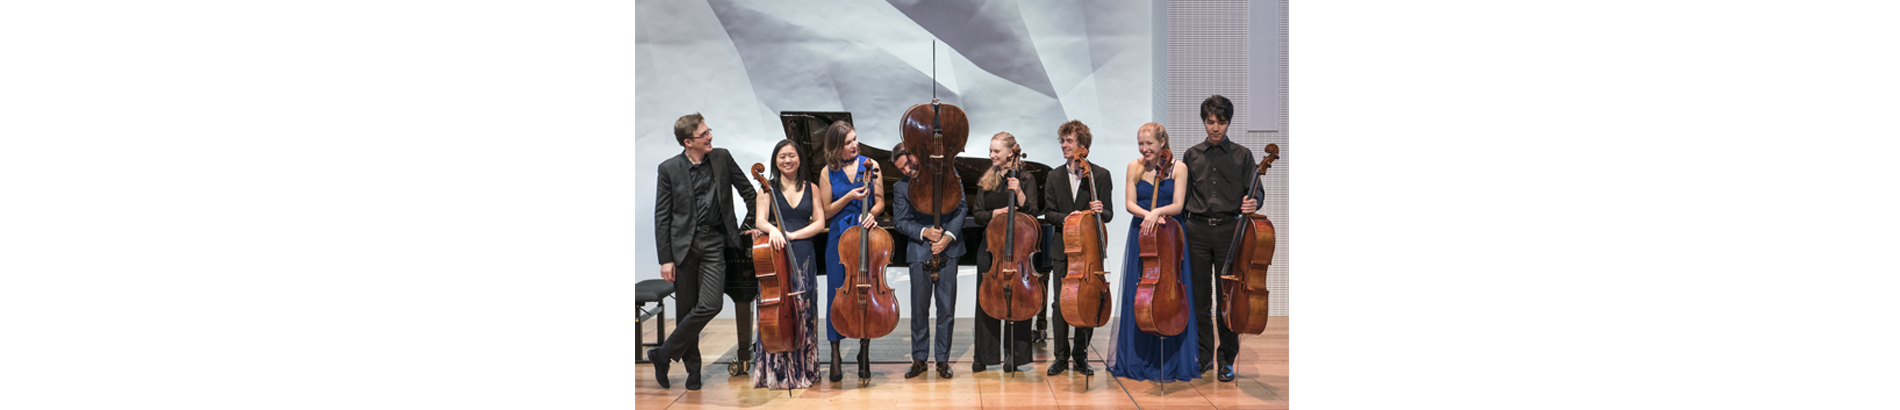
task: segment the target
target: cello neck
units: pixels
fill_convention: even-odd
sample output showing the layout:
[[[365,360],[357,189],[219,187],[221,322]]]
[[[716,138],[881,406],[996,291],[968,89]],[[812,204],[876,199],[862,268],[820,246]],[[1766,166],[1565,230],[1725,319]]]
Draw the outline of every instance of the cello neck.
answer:
[[[776,228],[783,232],[786,228],[785,217],[780,206],[777,198],[772,198],[770,206],[771,206],[771,210],[777,225]],[[785,197],[785,191],[782,186],[780,187],[775,187],[774,194],[779,197]]]
[[[1094,170],[1089,169],[1087,175],[1083,178],[1089,187],[1091,196],[1091,204],[1085,204],[1085,208],[1092,210],[1093,202],[1099,202],[1099,185],[1096,184],[1094,178]],[[1085,160],[1079,160],[1083,167],[1093,167]],[[1100,217],[1099,213],[1095,213],[1094,218],[1097,223],[1100,224]]]
[[[1085,204],[1083,208],[1093,211],[1093,202],[1099,202],[1099,187],[1094,180],[1094,171],[1091,165],[1084,159],[1078,159],[1082,167],[1087,167],[1088,173],[1085,178],[1090,190],[1092,204]],[[1104,226],[1100,213],[1095,212],[1091,212],[1092,220],[1097,224],[1098,228]],[[1107,243],[1106,234],[1098,234],[1098,241],[1105,249]]]
[[[932,176],[934,179],[932,200],[938,202],[943,202],[943,171],[946,166],[942,163],[948,161],[938,161],[938,166],[932,166]],[[948,150],[943,149],[941,129],[939,125],[935,132],[935,140],[938,146],[938,152],[945,152]],[[943,224],[942,220],[944,211],[939,210],[940,213],[933,215],[936,228],[941,229]],[[918,161],[920,167],[923,161]]]
[[[1161,169],[1157,168],[1155,172],[1150,205],[1148,211],[1151,212],[1151,217],[1153,217],[1152,212],[1158,208],[1159,196],[1159,187],[1163,180],[1161,173]]]
[[[1004,190],[1008,198],[1007,212],[1004,216],[1006,225],[1005,248],[1005,258],[1013,261],[1014,239],[1014,229],[1015,223],[1016,201],[1017,194],[1005,186]],[[1006,174],[1006,178],[1013,177],[1017,172],[1013,169]]]
[[[866,183],[866,196],[860,199],[861,216],[857,226],[862,227],[862,218],[870,217],[870,199],[875,193],[875,187],[870,181],[868,169],[861,169],[859,173],[860,177],[860,182]],[[865,228],[860,236],[860,272],[868,275],[870,268],[868,265],[870,230]],[[860,161],[860,168],[863,168],[864,161]]]

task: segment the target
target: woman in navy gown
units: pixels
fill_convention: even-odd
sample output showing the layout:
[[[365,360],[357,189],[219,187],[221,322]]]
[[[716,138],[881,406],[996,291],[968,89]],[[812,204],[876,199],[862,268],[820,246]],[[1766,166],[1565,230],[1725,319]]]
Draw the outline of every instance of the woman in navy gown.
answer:
[[[877,192],[877,196],[868,196],[865,181],[876,181],[875,164],[859,154],[859,146],[854,128],[849,123],[837,121],[827,128],[826,135],[826,167],[821,169],[820,182],[817,198],[822,205],[829,232],[823,260],[827,262],[828,289],[824,292],[828,307],[848,274],[839,257],[839,240],[850,226],[858,225],[873,229],[877,226],[875,218],[861,218],[863,204],[868,202],[870,215],[880,214],[885,206],[884,192]],[[843,338],[827,317],[826,328],[831,347],[830,381],[836,382],[842,380],[840,342]]]
[[[761,342],[755,337],[753,350],[758,353],[758,371],[752,375],[754,387],[773,389],[797,389],[810,387],[817,378],[816,290],[816,267],[812,238],[823,230],[824,209],[813,204],[814,193],[819,190],[818,185],[805,180],[801,167],[802,156],[796,144],[789,140],[781,140],[773,150],[772,195],[760,197],[757,204],[755,224],[769,237],[773,246],[779,249],[788,248],[795,274],[787,273],[789,279],[789,292],[797,294],[793,306],[798,313],[799,323],[798,338],[791,352],[766,353]],[[783,216],[772,215],[773,203],[765,201],[775,201]],[[781,219],[785,226],[776,225]]]
[[[1107,357],[1108,369],[1114,376],[1136,380],[1168,380],[1187,381],[1199,378],[1197,342],[1197,325],[1189,320],[1183,333],[1164,339],[1141,331],[1137,325],[1133,308],[1137,284],[1141,278],[1139,239],[1140,233],[1157,225],[1180,223],[1186,189],[1176,185],[1178,181],[1187,181],[1187,168],[1175,159],[1170,175],[1161,176],[1158,194],[1154,182],[1160,152],[1169,148],[1166,130],[1158,123],[1148,123],[1139,128],[1137,141],[1142,158],[1130,162],[1125,173],[1127,177],[1124,190],[1127,201],[1125,207],[1135,218],[1131,219],[1125,252],[1119,312],[1119,322],[1116,326],[1112,353]],[[1184,288],[1192,290],[1189,261],[1183,257],[1179,262],[1179,280]],[[1186,255],[1185,242],[1177,243],[1177,255]],[[1185,301],[1193,309],[1191,297]],[[1156,201],[1159,207],[1149,211]]]

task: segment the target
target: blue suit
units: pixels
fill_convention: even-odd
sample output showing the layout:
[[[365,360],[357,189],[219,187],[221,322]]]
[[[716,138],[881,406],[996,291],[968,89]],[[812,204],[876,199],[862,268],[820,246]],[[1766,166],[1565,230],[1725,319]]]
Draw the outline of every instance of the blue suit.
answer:
[[[895,185],[894,196],[896,230],[910,239],[907,251],[911,288],[911,325],[913,360],[926,360],[930,342],[929,324],[930,300],[934,294],[937,309],[935,355],[937,363],[948,362],[954,319],[957,284],[955,260],[965,253],[964,238],[956,237],[942,253],[951,261],[938,270],[939,280],[933,282],[923,266],[932,256],[929,242],[922,235],[925,229],[934,226],[938,218],[934,215],[919,213],[909,202],[908,176]],[[945,234],[955,236],[962,231],[968,208],[962,201],[954,210],[941,218]]]

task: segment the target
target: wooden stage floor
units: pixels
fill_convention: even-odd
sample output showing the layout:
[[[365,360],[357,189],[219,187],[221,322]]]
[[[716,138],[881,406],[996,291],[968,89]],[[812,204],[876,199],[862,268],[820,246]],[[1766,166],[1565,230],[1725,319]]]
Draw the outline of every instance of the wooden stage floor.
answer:
[[[910,363],[908,320],[901,320],[893,334],[871,342],[872,376],[869,386],[859,387],[854,361],[859,347],[854,339],[843,342],[846,375],[841,382],[828,382],[828,363],[820,366],[820,380],[809,389],[771,390],[750,388],[750,375],[729,376],[726,364],[737,356],[734,319],[716,319],[709,324],[701,340],[703,359],[703,390],[689,391],[684,388],[685,372],[677,361],[670,370],[671,389],[658,387],[650,363],[637,366],[636,407],[643,409],[712,409],[737,408],[842,409],[1010,408],[1085,409],[1191,408],[1196,409],[1285,409],[1289,399],[1288,346],[1288,317],[1272,317],[1263,335],[1241,335],[1241,351],[1235,364],[1238,379],[1229,383],[1218,382],[1212,370],[1193,382],[1154,383],[1110,377],[1101,359],[1110,345],[1111,326],[1097,329],[1088,357],[1097,374],[1090,380],[1071,371],[1052,377],[1045,374],[1053,342],[1034,345],[1036,361],[1011,377],[994,367],[975,374],[970,373],[972,318],[958,318],[952,346],[953,378],[944,381],[935,376],[935,368],[913,380],[902,378]],[[819,359],[829,360],[829,346],[820,337]],[[656,341],[652,322],[642,328],[647,341]],[[675,328],[669,319],[668,330]]]

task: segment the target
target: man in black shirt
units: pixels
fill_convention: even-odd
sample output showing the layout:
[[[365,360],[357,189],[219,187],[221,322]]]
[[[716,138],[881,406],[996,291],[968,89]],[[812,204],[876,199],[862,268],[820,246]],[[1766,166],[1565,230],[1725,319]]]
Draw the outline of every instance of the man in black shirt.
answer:
[[[1063,231],[1067,216],[1086,210],[1095,210],[1104,224],[1112,220],[1112,190],[1115,182],[1108,170],[1092,162],[1074,160],[1076,152],[1092,146],[1092,135],[1087,125],[1072,119],[1058,128],[1059,143],[1067,163],[1048,173],[1043,192],[1043,203],[1047,205],[1044,218],[1059,233]],[[1074,329],[1075,338],[1071,349],[1068,321],[1061,313],[1060,292],[1067,269],[1066,253],[1058,251],[1049,253],[1055,264],[1051,293],[1058,296],[1050,298],[1048,310],[1054,318],[1055,342],[1054,357],[1046,373],[1051,376],[1058,375],[1068,369],[1071,361],[1076,372],[1091,376],[1094,372],[1086,363],[1086,354],[1094,328],[1082,327]],[[1090,168],[1092,182],[1082,179],[1075,173],[1082,165]],[[1109,231],[1104,228],[1100,232],[1105,236]]]
[[[1199,343],[1199,363],[1202,371],[1209,370],[1218,357],[1220,382],[1231,382],[1234,378],[1233,363],[1238,353],[1239,335],[1228,327],[1223,316],[1216,322],[1218,276],[1227,273],[1215,271],[1225,269],[1238,219],[1241,215],[1254,213],[1258,208],[1258,198],[1246,196],[1259,184],[1255,171],[1257,165],[1251,150],[1233,142],[1226,134],[1234,108],[1226,97],[1215,95],[1205,100],[1200,110],[1207,136],[1205,141],[1190,148],[1182,158],[1188,169],[1189,181],[1185,201],[1186,221],[1184,225],[1193,280]],[[1218,328],[1219,347],[1217,352],[1214,338]]]
[[[720,298],[726,275],[725,247],[742,248],[739,224],[734,221],[731,188],[738,190],[746,205],[755,203],[756,193],[727,150],[712,148],[710,128],[699,113],[678,118],[675,125],[675,138],[684,148],[683,153],[660,164],[655,212],[655,239],[663,279],[675,282],[679,307],[692,309],[681,317],[674,331],[662,344],[648,353],[655,367],[655,374],[661,387],[670,387],[667,372],[671,360],[682,360],[688,374],[686,387],[691,391],[701,388],[699,337],[707,322],[722,310],[723,302]],[[747,206],[746,221],[753,221],[752,206]]]

